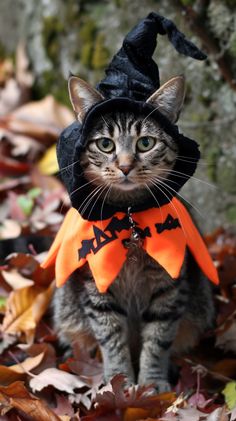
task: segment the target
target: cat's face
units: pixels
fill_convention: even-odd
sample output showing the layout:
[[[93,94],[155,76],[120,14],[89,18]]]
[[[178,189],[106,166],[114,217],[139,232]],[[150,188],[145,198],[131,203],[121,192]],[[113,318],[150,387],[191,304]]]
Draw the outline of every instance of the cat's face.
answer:
[[[168,136],[151,116],[136,115],[132,113],[119,111],[106,114],[95,120],[87,136],[87,147],[81,158],[81,164],[86,179],[97,187],[96,191],[110,203],[119,201],[123,204],[137,203],[150,195],[151,187],[159,185],[163,190],[164,182],[169,172],[173,168],[178,152],[178,148],[172,137]],[[168,82],[147,100],[151,103],[170,119],[176,122],[183,101],[184,93],[184,82],[183,77],[177,77]],[[69,83],[70,94],[73,106],[80,121],[82,121],[86,110],[102,99],[99,93],[78,78],[72,77]]]

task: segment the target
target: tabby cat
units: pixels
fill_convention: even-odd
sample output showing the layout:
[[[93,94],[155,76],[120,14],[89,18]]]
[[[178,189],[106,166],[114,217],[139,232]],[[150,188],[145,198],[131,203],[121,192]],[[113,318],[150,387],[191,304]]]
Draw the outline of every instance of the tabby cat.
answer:
[[[118,373],[125,374],[128,383],[153,384],[159,392],[170,390],[169,374],[171,354],[181,352],[193,346],[204,331],[212,326],[214,318],[214,309],[210,283],[201,272],[190,253],[186,252],[185,260],[178,280],[173,280],[162,267],[141,248],[130,244],[127,259],[117,278],[104,295],[98,292],[87,265],[74,273],[64,286],[56,291],[54,299],[54,319],[61,341],[67,344],[71,344],[81,337],[81,332],[93,335],[99,344],[103,358],[105,382]],[[86,178],[94,187],[93,193],[81,204],[80,213],[91,201],[95,207],[98,197],[103,199],[102,204],[122,204],[128,207],[131,201],[135,205],[152,195],[151,186],[156,186],[168,196],[168,190],[165,185],[165,181],[178,155],[178,148],[173,139],[160,128],[150,115],[145,117],[124,111],[113,111],[97,118],[87,137],[87,145],[81,159],[81,164]],[[160,110],[172,123],[176,122],[183,103],[185,87],[183,75],[170,80],[155,92],[147,101]],[[72,76],[69,83],[70,98],[78,119],[81,123],[88,109],[104,98],[84,81]]]

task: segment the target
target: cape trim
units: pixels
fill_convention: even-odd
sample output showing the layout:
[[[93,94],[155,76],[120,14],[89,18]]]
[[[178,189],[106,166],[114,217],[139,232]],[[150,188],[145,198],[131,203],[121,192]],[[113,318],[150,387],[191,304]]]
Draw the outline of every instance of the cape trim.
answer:
[[[102,293],[106,292],[119,273],[126,259],[127,253],[125,242],[131,235],[131,229],[129,219],[126,214],[119,212],[107,220],[91,222],[82,218],[75,208],[71,208],[68,212],[44,262],[41,266],[45,268],[55,264],[56,280],[58,287],[62,286],[73,272],[88,262],[98,290]],[[188,247],[200,268],[210,281],[217,285],[219,281],[217,271],[204,242],[187,211],[181,202],[174,197],[170,203],[159,208],[154,208],[141,212],[133,213],[132,217],[136,225],[136,229],[143,240],[142,246],[144,250],[162,266],[173,279],[178,279],[183,264],[186,248]]]

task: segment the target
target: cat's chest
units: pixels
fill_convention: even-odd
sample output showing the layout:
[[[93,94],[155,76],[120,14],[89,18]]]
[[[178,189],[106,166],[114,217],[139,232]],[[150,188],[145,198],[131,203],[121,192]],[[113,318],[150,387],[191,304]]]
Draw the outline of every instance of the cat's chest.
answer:
[[[127,257],[122,269],[110,289],[122,305],[127,306],[132,306],[136,305],[140,310],[149,306],[150,299],[155,291],[162,283],[173,282],[172,280],[165,270],[140,247],[135,245],[128,249]]]

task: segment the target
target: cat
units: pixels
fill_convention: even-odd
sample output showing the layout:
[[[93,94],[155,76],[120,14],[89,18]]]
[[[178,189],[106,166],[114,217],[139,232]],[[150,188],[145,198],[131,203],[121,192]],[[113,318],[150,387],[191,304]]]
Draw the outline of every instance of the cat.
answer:
[[[186,251],[185,259],[178,280],[173,280],[163,268],[141,248],[130,242],[127,258],[118,276],[105,294],[99,293],[88,266],[74,272],[64,286],[56,291],[53,302],[55,327],[63,344],[71,344],[82,338],[85,333],[94,336],[100,347],[104,366],[104,378],[107,383],[116,373],[123,373],[127,378],[127,384],[154,385],[158,392],[164,392],[171,389],[169,377],[171,356],[187,350],[195,345],[204,331],[212,327],[214,320],[214,307],[210,282],[202,273],[189,251]],[[161,189],[168,198],[168,190],[165,185],[165,181],[174,165],[178,155],[178,147],[173,138],[166,133],[150,115],[146,116],[124,110],[117,112],[113,110],[97,118],[87,134],[87,145],[81,156],[81,165],[85,178],[94,188],[93,193],[80,206],[79,213],[92,202],[94,207],[98,198],[102,199],[101,216],[104,204],[120,205],[129,207],[130,203],[135,205],[148,199],[153,192],[152,186]],[[185,92],[185,83],[183,75],[171,79],[162,86],[147,100],[174,124],[177,120],[183,104]],[[82,123],[88,110],[97,103],[103,100],[101,94],[84,81],[76,77],[71,77],[69,81],[69,94],[78,121]]]

